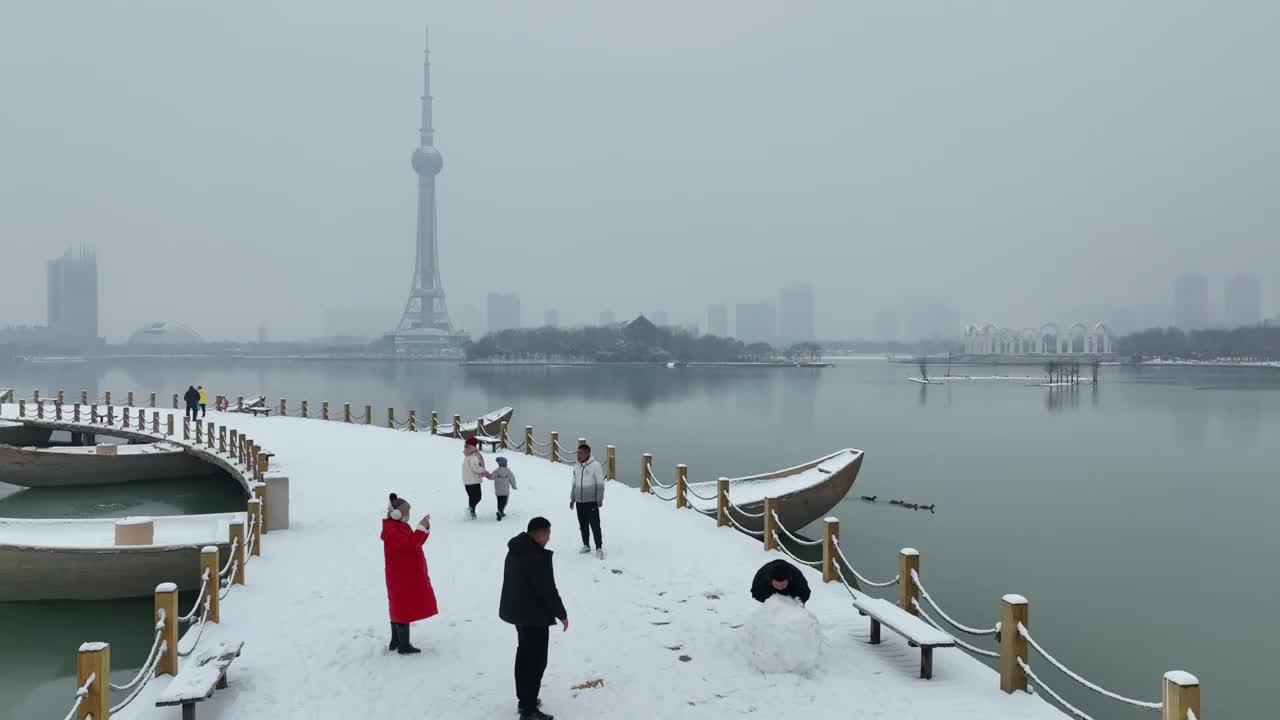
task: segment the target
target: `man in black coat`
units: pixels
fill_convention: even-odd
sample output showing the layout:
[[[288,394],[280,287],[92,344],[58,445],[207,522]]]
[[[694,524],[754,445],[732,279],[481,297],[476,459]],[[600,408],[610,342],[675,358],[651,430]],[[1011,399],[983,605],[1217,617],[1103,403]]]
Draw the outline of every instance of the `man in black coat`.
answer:
[[[762,603],[774,594],[785,595],[796,599],[802,604],[807,603],[811,593],[807,582],[800,570],[785,560],[775,559],[760,568],[753,579],[751,593],[754,599]]]
[[[498,616],[504,621],[517,627],[518,641],[514,670],[520,720],[553,720],[551,716],[540,711],[538,696],[543,675],[546,668],[550,626],[558,620],[566,632],[568,628],[567,613],[555,584],[551,552],[545,548],[550,536],[550,523],[545,517],[535,517],[529,522],[527,531],[509,540]]]
[[[186,417],[194,420],[198,420],[199,402],[199,393],[194,386],[190,386],[183,397],[186,405]]]

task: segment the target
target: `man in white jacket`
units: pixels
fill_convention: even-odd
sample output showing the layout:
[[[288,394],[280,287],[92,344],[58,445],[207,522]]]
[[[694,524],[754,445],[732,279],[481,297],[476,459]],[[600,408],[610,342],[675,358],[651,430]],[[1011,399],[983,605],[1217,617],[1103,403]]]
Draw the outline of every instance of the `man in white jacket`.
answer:
[[[577,462],[573,470],[573,480],[569,508],[576,509],[583,545],[579,554],[591,553],[589,539],[594,539],[597,558],[604,559],[600,516],[605,488],[605,477],[601,466],[592,456],[590,446],[584,443],[577,448]]]

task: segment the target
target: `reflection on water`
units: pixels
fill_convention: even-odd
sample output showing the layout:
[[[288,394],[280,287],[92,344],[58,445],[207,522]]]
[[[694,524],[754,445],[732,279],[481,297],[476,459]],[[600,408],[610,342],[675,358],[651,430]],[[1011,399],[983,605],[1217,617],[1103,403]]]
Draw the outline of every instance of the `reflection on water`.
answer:
[[[0,483],[0,517],[35,518],[55,517],[68,518],[112,518],[136,515],[171,515],[225,512],[243,510],[246,498],[240,484],[223,473],[213,473],[206,476],[146,481],[115,485],[43,488],[21,488]]]

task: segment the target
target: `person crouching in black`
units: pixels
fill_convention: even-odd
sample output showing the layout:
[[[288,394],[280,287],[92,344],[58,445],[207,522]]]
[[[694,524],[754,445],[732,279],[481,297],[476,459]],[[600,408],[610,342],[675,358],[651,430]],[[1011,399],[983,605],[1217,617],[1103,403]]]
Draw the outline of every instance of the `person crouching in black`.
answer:
[[[791,597],[803,604],[807,603],[811,593],[807,582],[800,570],[789,562],[781,559],[777,559],[763,565],[756,573],[751,586],[752,597],[757,601],[762,603],[775,594]]]

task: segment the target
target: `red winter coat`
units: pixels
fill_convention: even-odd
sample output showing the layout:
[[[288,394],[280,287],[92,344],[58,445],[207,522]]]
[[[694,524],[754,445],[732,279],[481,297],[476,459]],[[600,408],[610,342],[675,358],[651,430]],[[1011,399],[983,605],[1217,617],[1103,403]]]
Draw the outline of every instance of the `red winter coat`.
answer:
[[[422,547],[430,534],[420,529],[413,529],[406,523],[384,518],[381,538],[384,544],[385,571],[391,622],[405,624],[432,617],[438,613],[437,603],[428,573],[426,561]]]

